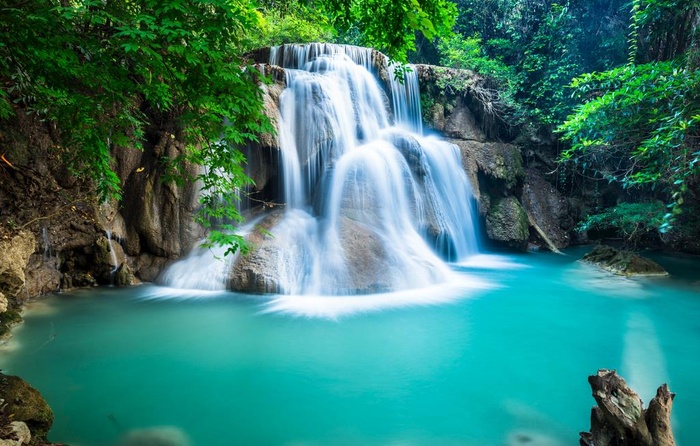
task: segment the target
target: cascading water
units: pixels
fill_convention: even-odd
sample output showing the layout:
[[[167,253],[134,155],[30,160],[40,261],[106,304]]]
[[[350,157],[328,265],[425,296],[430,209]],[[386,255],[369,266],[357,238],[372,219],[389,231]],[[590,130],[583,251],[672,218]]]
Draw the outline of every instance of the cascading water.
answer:
[[[448,281],[453,274],[444,260],[461,260],[478,250],[472,208],[473,198],[457,147],[434,136],[423,136],[416,72],[407,72],[402,83],[395,80],[393,67],[378,53],[360,47],[326,44],[288,45],[271,49],[270,64],[285,67],[287,87],[279,98],[280,199],[286,207],[267,230],[272,234],[258,251],[233,261],[231,288],[249,291],[251,280],[261,282],[255,289],[286,294],[334,295],[375,293],[420,288]],[[388,67],[389,83],[383,90],[375,66]],[[172,286],[193,287],[189,284],[172,282]],[[201,252],[190,260],[202,262]],[[207,288],[195,283],[195,288]]]

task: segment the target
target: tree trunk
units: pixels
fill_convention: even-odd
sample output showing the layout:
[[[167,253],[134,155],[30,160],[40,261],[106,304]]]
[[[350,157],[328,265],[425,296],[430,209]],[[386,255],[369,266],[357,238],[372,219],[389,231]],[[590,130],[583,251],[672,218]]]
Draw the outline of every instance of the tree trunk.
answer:
[[[596,375],[590,376],[588,380],[593,390],[593,396],[599,406],[592,408],[591,419],[591,432],[581,432],[580,446],[675,446],[672,429],[670,423],[670,414],[675,394],[669,391],[668,385],[664,384],[657,390],[656,397],[651,400],[649,407],[645,410],[639,397],[615,371],[600,369]]]

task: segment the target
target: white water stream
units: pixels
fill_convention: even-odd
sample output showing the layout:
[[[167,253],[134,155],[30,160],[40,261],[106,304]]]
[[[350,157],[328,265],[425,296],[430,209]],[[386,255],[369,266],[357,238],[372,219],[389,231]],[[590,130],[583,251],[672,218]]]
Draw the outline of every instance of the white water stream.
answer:
[[[445,261],[459,261],[479,252],[472,207],[473,197],[462,163],[459,149],[435,136],[423,135],[418,82],[415,70],[407,72],[403,83],[394,80],[394,68],[385,59],[364,48],[325,44],[305,45],[288,45],[271,49],[270,64],[285,67],[288,85],[279,99],[280,198],[286,205],[282,221],[269,231],[276,240],[275,269],[281,294],[333,295],[408,290],[449,282],[453,275]],[[167,285],[180,288],[214,289],[222,287],[223,263],[212,265],[216,258],[196,251],[165,275]],[[391,81],[384,89],[374,68],[383,65],[388,71]],[[210,274],[206,271],[216,271],[217,284],[202,283]]]

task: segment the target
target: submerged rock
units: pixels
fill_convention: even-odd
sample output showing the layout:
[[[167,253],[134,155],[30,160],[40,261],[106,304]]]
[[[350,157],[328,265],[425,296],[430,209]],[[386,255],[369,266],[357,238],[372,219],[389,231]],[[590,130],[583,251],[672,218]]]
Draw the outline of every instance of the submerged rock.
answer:
[[[652,260],[642,257],[630,251],[619,250],[607,245],[599,245],[590,252],[583,256],[582,261],[593,264],[603,269],[618,275],[631,276],[659,276],[668,275],[664,268]]]
[[[157,427],[146,428],[129,431],[119,443],[118,446],[190,446],[192,443],[186,434],[180,429],[174,426],[161,426]]]

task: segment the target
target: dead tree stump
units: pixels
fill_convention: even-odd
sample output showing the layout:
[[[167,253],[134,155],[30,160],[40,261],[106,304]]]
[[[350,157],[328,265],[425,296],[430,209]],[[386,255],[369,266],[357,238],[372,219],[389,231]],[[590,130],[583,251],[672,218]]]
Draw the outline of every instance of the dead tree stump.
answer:
[[[670,420],[670,414],[675,394],[669,391],[668,385],[664,384],[658,388],[656,396],[649,402],[649,406],[645,411],[641,400],[635,391],[628,387],[624,379],[614,371],[602,369],[595,375],[589,376],[588,380],[593,390],[593,396],[598,406],[592,408],[590,432],[581,432],[580,446],[675,446]]]

